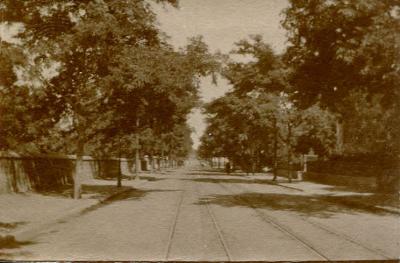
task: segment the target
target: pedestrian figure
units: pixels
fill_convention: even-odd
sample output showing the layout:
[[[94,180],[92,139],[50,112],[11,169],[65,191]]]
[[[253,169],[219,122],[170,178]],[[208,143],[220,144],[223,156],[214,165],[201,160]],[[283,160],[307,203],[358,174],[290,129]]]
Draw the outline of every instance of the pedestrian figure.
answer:
[[[225,170],[227,174],[230,174],[231,170],[231,167],[230,162],[227,162],[225,165]]]

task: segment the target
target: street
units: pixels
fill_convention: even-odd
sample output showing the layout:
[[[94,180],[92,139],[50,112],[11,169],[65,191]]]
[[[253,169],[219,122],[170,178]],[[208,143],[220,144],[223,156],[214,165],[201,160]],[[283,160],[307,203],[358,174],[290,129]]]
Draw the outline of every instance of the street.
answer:
[[[291,186],[275,185],[261,176],[228,175],[196,166],[161,173],[148,175],[138,187],[126,191],[107,202],[83,212],[79,215],[53,225],[33,239],[14,248],[0,251],[0,258],[18,260],[151,260],[198,260],[217,261],[262,260],[331,260],[398,259],[399,243],[400,237],[398,215],[345,206],[327,201],[323,194],[319,195],[297,190],[295,182]],[[127,186],[134,181],[124,180],[123,184]]]

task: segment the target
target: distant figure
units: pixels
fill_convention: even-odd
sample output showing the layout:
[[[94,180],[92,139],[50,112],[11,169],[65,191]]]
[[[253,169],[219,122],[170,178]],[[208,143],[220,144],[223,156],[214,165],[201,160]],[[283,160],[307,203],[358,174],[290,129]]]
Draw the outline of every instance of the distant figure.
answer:
[[[231,170],[231,167],[230,162],[227,162],[225,165],[225,170],[227,174],[230,174]]]

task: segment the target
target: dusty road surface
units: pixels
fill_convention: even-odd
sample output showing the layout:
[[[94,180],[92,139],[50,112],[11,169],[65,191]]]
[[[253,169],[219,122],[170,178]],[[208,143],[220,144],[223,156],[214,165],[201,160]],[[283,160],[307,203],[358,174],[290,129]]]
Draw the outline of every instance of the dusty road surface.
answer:
[[[211,261],[264,260],[269,261],[292,260],[331,260],[398,259],[400,248],[399,217],[393,214],[348,206],[332,202],[324,195],[313,194],[282,186],[272,184],[266,179],[234,174],[230,176],[193,166],[159,174],[148,175],[140,186],[116,197],[112,200],[65,221],[57,223],[27,242],[22,242],[13,248],[0,250],[0,258],[16,260],[155,260],[204,260]],[[123,181],[124,186],[129,185],[131,181]]]

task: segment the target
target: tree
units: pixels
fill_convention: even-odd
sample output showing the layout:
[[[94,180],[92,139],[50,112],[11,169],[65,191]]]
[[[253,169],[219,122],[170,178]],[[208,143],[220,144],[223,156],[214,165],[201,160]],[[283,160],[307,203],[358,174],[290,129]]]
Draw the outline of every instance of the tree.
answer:
[[[54,120],[48,130],[61,140],[57,151],[75,153],[77,157],[74,179],[75,190],[73,195],[78,198],[80,190],[79,168],[83,154],[128,156],[135,150],[137,157],[139,148],[151,158],[167,148],[170,154],[181,156],[188,154],[189,130],[185,124],[188,114],[197,103],[197,93],[199,77],[209,74],[217,68],[218,64],[200,37],[192,38],[184,49],[177,51],[167,44],[155,25],[155,15],[151,10],[151,5],[144,1],[87,0],[78,2],[71,2],[62,0],[50,1],[17,1],[4,1],[0,9],[1,14],[7,21],[23,23],[24,31],[19,36],[24,46],[30,53],[29,57],[33,71],[32,77],[39,77],[39,91],[45,95],[45,100],[52,99],[51,113],[40,117],[44,120],[49,119]],[[44,77],[43,70],[51,68],[56,72],[51,76]],[[55,149],[43,141],[46,150]],[[155,2],[165,2],[177,5],[175,0]],[[164,140],[165,135],[171,135],[172,140]],[[163,148],[159,147],[160,142],[164,144]],[[165,145],[168,141],[172,145]]]
[[[29,152],[41,150],[45,141],[52,145],[56,142],[53,135],[49,129],[54,126],[57,121],[55,118],[56,114],[51,96],[42,90],[38,89],[33,89],[25,83],[18,76],[24,73],[23,69],[30,69],[27,56],[20,45],[3,42],[0,49],[0,62],[2,66],[0,72],[0,150],[12,150],[22,152]]]
[[[25,47],[30,50],[35,69],[41,68],[45,65],[58,65],[57,73],[48,81],[42,81],[42,92],[52,98],[54,102],[54,112],[58,113],[56,117],[56,121],[65,119],[70,120],[69,133],[75,144],[73,151],[77,156],[75,176],[75,187],[74,196],[78,198],[80,190],[79,168],[85,148],[86,141],[95,134],[107,128],[113,121],[112,114],[108,114],[103,110],[113,92],[113,87],[106,81],[112,70],[122,64],[119,59],[123,51],[129,48],[136,49],[143,49],[161,44],[158,31],[154,25],[155,17],[150,9],[150,5],[141,1],[90,1],[70,2],[61,0],[55,1],[5,1],[1,8],[1,15],[6,21],[23,23],[25,30],[20,36]],[[139,81],[147,76],[138,76]],[[50,115],[42,119],[52,119]]]
[[[364,153],[368,153],[375,156],[378,156],[386,153],[393,156],[398,156],[400,147],[399,142],[399,136],[397,131],[400,126],[399,110],[398,106],[387,108],[382,103],[384,96],[378,94],[371,96],[365,91],[353,91],[344,99],[342,104],[344,108],[346,123],[346,131],[344,135],[344,149],[347,154],[354,155]]]
[[[128,48],[122,53],[119,59],[121,65],[112,69],[112,73],[104,81],[113,86],[114,91],[108,104],[114,106],[114,111],[118,112],[119,126],[125,134],[136,134],[140,139],[141,153],[149,156],[152,161],[152,156],[169,155],[185,140],[185,136],[178,136],[179,143],[175,141],[175,133],[182,134],[176,130],[182,129],[187,134],[186,119],[192,108],[198,104],[198,77],[213,73],[219,67],[214,55],[209,53],[208,48],[200,37],[190,39],[186,47],[178,51],[173,50],[171,46],[161,42],[157,47],[138,50]]]
[[[306,1],[300,0],[292,0],[289,7],[284,11],[285,15],[283,26],[289,31],[289,41],[290,45],[285,56],[285,61],[293,70],[291,80],[297,101],[303,108],[320,101],[322,107],[327,107],[338,115],[337,127],[338,131],[338,153],[342,152],[342,136],[343,132],[342,121],[347,132],[346,126],[349,122],[345,118],[348,114],[342,104],[353,92],[362,90],[368,94],[368,100],[378,93],[382,96],[380,102],[384,109],[396,110],[399,99],[398,85],[399,81],[399,46],[400,40],[398,32],[400,24],[399,15],[399,1],[361,0],[352,1],[342,0],[327,1],[321,0]]]
[[[332,116],[327,110],[323,110],[318,103],[306,109],[299,109],[293,101],[291,93],[293,91],[287,80],[287,75],[291,72],[262,40],[259,36],[253,36],[250,41],[245,40],[238,42],[237,47],[232,53],[247,56],[245,62],[229,61],[223,72],[233,86],[233,91],[206,105],[205,109],[208,116],[208,126],[206,132],[202,138],[202,144],[199,150],[199,154],[204,157],[220,156],[226,156],[239,165],[246,171],[255,171],[266,165],[274,167],[275,179],[278,163],[283,163],[290,169],[295,151],[299,143],[299,138],[313,139],[318,142],[323,150],[328,152],[331,145]],[[308,151],[312,145],[303,139],[302,147]]]
[[[236,48],[231,51],[231,55],[244,58],[239,62],[233,59],[228,60],[223,71],[223,75],[234,87],[235,94],[242,95],[256,90],[259,92],[277,93],[288,90],[288,84],[287,77],[290,71],[282,62],[280,57],[273,52],[269,45],[264,42],[261,36],[255,35],[248,40],[242,40],[236,43]]]

